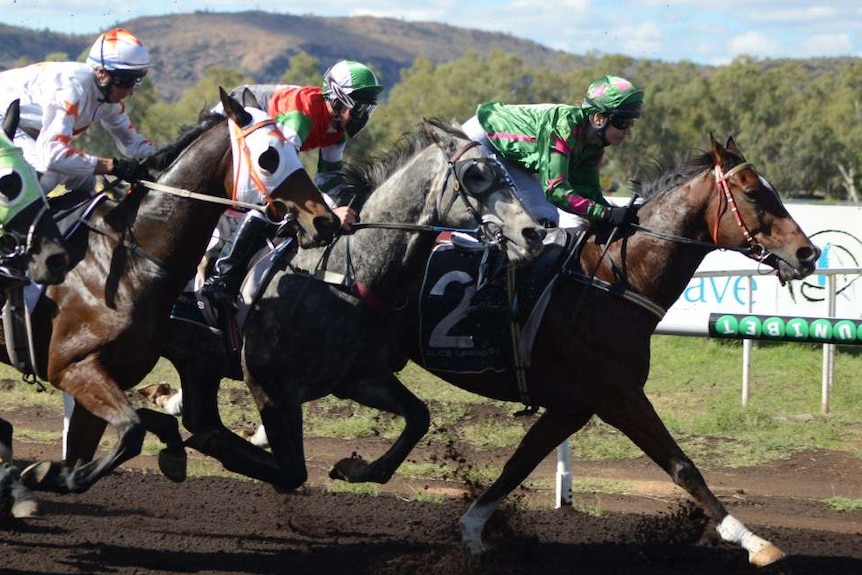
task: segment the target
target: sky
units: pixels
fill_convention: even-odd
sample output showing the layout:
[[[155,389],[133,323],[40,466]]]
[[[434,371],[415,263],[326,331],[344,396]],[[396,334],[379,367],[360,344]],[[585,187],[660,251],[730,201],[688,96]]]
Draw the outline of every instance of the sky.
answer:
[[[221,12],[260,10],[298,15],[337,16],[378,16],[413,21],[434,21],[462,27],[506,33],[575,54],[623,54],[637,58],[655,59],[671,62],[685,61],[714,65],[726,64],[742,54],[759,59],[849,56],[862,57],[862,3],[858,0],[836,0],[818,3],[807,0],[559,0],[553,3],[542,0],[330,0],[271,2],[232,0],[199,1],[185,0],[0,0],[2,24],[62,32],[94,35],[114,25],[136,17],[200,11]]]

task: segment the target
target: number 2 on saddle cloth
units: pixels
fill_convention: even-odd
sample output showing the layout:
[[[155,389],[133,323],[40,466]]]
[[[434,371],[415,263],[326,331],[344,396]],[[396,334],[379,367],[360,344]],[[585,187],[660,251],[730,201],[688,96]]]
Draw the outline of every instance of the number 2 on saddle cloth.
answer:
[[[495,250],[465,250],[446,240],[438,242],[427,262],[420,295],[420,344],[423,366],[433,371],[454,373],[513,372],[515,361],[511,329],[520,330],[547,285],[557,270],[556,265],[568,240],[563,233],[559,241],[547,246],[544,253],[534,263],[518,268],[516,275],[516,297],[510,296],[507,287],[507,262],[503,253]]]

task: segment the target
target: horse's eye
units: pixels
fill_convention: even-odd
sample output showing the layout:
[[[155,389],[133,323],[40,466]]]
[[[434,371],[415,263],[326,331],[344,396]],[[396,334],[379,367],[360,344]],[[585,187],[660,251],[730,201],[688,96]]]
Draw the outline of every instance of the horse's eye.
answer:
[[[17,172],[13,171],[0,177],[0,193],[7,198],[10,202],[15,200],[21,192],[23,187],[22,177]]]
[[[277,171],[280,161],[280,157],[278,152],[274,147],[270,146],[267,150],[260,155],[258,159],[258,164],[260,168],[272,174]]]

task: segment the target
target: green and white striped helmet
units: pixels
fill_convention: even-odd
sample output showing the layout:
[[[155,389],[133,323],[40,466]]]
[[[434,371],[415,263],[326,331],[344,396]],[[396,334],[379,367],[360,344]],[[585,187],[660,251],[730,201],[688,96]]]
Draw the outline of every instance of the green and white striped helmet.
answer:
[[[342,60],[335,64],[326,71],[323,80],[323,94],[327,99],[340,101],[349,108],[353,108],[356,102],[371,104],[376,104],[378,95],[384,88],[379,82],[373,71],[368,67],[358,62],[349,60]]]

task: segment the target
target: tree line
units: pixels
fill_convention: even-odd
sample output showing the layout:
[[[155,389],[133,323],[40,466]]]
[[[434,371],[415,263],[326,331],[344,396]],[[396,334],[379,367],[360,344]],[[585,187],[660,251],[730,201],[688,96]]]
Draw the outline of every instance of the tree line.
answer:
[[[607,152],[602,170],[603,184],[609,193],[632,181],[649,177],[662,162],[708,148],[710,133],[722,142],[731,135],[748,158],[785,198],[820,198],[833,202],[860,202],[862,167],[862,58],[846,58],[813,63],[799,60],[761,61],[741,56],[725,66],[705,67],[693,64],[638,60],[620,55],[575,57],[562,56],[553,69],[528,67],[514,54],[493,52],[486,57],[470,51],[458,59],[436,64],[421,56],[390,85],[367,128],[347,147],[347,161],[373,161],[424,118],[463,121],[471,116],[479,103],[492,100],[520,103],[557,102],[579,104],[590,81],[609,73],[625,77],[646,90],[644,112],[626,143]],[[199,113],[218,102],[218,86],[229,88],[249,81],[241,71],[214,66],[175,103],[160,101],[150,79],[126,102],[133,120],[158,145],[174,140],[184,125],[194,124]],[[319,86],[322,72],[329,64],[302,52],[292,56],[283,75],[272,82]],[[91,128],[80,147],[97,152],[111,153],[105,134]],[[307,167],[312,170],[317,158],[304,158]]]

